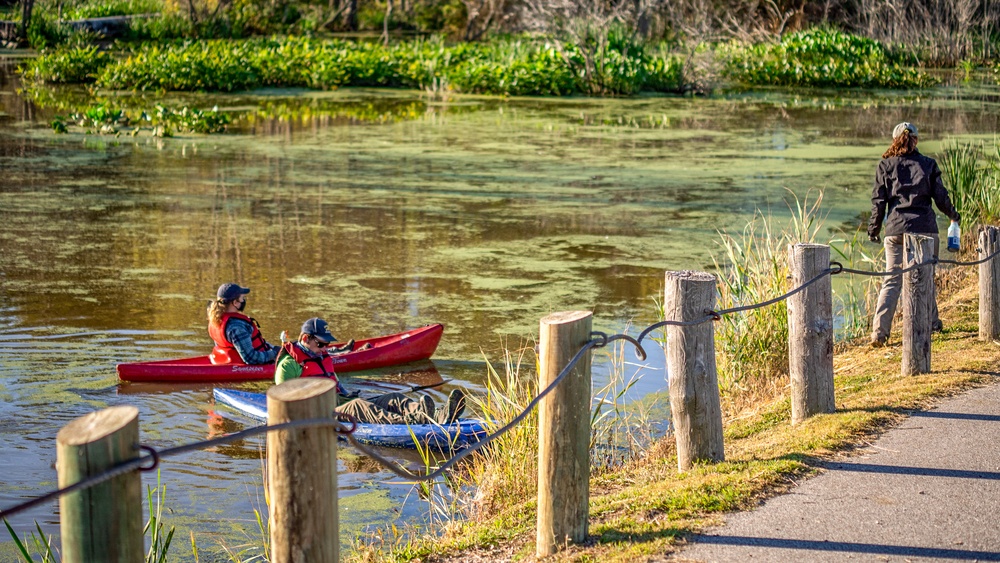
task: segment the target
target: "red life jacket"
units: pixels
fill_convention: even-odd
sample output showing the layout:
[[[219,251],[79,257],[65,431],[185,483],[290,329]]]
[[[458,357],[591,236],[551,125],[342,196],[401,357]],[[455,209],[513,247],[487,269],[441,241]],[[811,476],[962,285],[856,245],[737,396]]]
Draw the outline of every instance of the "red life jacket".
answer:
[[[208,330],[210,336],[216,344],[210,355],[210,361],[214,364],[246,364],[235,347],[226,337],[225,330],[228,323],[231,319],[239,319],[249,323],[253,328],[251,340],[254,349],[260,351],[266,351],[271,348],[263,338],[259,329],[259,325],[256,320],[241,313],[224,313],[218,325],[209,323]]]
[[[322,355],[317,357],[310,354],[300,346],[293,342],[289,342],[282,345],[282,350],[279,354],[276,363],[280,361],[285,354],[290,355],[303,369],[301,377],[320,376],[328,377],[339,383],[334,371],[334,367],[331,356],[324,351]]]

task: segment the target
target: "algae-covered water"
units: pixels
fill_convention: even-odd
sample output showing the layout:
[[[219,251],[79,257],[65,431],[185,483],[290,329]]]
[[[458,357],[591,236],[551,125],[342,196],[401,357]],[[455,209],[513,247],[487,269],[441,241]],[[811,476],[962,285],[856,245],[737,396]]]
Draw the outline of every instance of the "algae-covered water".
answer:
[[[456,384],[481,393],[488,362],[497,362],[503,349],[532,346],[540,317],[561,310],[593,310],[595,330],[614,332],[655,323],[664,270],[711,268],[720,230],[740,230],[758,208],[780,221],[790,216],[788,202],[824,192],[825,238],[856,227],[869,204],[871,175],[894,124],[907,119],[920,127],[922,152],[934,155],[949,139],[993,138],[1000,123],[1000,92],[994,85],[959,84],[917,93],[862,92],[732,93],[709,98],[563,99],[428,98],[421,92],[340,91],[325,93],[278,91],[226,96],[190,94],[172,101],[231,112],[236,118],[228,134],[165,137],[52,133],[47,121],[62,110],[37,106],[16,92],[17,80],[8,63],[0,75],[0,429],[0,506],[10,506],[55,487],[55,434],[64,423],[91,410],[127,403],[139,407],[143,443],[157,447],[179,445],[253,424],[211,403],[211,385],[120,385],[113,367],[120,362],[203,354],[209,349],[204,308],[220,282],[237,281],[252,288],[247,307],[272,342],[283,329],[295,334],[305,318],[322,315],[343,340],[391,333],[433,322],[445,323],[445,335],[431,364],[363,376],[408,384],[454,379],[432,393],[439,401]],[[192,531],[204,562],[225,545],[251,544],[259,533],[252,510],[262,506],[260,439],[164,461],[168,523],[178,526],[174,556],[190,560]],[[345,447],[341,460],[342,541],[388,522],[421,522],[429,508],[410,487]],[[46,532],[58,532],[58,506],[54,502],[11,520],[24,533],[38,521]],[[665,389],[661,352],[652,356],[630,398]],[[597,387],[609,377],[606,362],[597,361]],[[417,457],[394,453],[405,465],[420,466]]]

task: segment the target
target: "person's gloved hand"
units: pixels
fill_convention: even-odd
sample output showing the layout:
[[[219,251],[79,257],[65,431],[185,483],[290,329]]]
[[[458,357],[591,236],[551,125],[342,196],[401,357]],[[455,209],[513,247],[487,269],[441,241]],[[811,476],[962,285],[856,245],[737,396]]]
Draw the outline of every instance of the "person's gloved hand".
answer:
[[[869,240],[874,243],[880,243],[881,239],[879,235],[877,234],[869,234]]]

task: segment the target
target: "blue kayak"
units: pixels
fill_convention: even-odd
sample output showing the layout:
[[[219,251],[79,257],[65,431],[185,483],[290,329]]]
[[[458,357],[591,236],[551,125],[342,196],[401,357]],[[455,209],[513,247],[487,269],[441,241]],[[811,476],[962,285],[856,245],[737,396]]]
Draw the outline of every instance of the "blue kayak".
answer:
[[[359,424],[353,435],[360,443],[375,446],[399,448],[415,448],[414,437],[420,444],[438,450],[461,449],[478,442],[488,434],[483,421],[474,419],[460,419],[453,423],[444,425],[434,424],[407,425],[403,424]],[[251,418],[262,421],[267,421],[267,411],[266,394],[260,393],[217,388],[212,391],[216,401],[230,407]]]

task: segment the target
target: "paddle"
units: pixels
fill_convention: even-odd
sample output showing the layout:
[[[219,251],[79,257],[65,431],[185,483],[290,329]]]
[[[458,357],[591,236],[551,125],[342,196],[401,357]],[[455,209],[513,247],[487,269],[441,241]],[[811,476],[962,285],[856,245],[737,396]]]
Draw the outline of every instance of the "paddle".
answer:
[[[398,390],[388,385],[372,380],[356,380],[356,381],[395,392],[406,393],[414,392],[441,386],[453,380],[451,379],[444,379],[441,381],[436,383],[417,386],[410,386],[410,388],[405,390]]]

